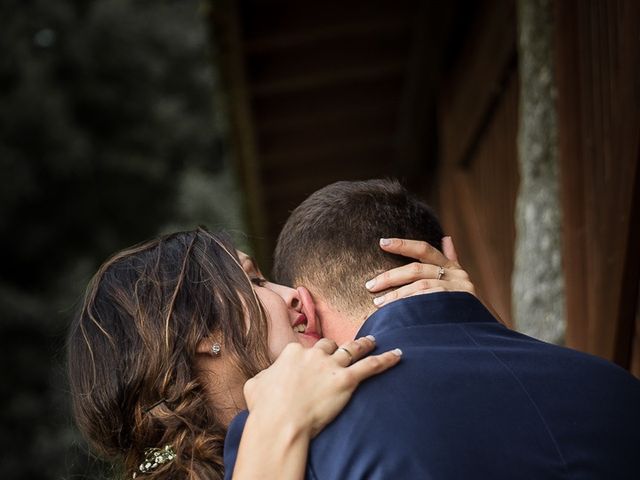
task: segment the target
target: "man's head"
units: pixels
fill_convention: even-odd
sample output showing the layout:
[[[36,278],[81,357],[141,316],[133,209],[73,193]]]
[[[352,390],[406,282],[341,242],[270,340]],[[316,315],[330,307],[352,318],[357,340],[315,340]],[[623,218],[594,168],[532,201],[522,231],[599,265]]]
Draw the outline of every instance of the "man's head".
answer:
[[[368,180],[352,182],[336,182],[315,192],[294,210],[280,233],[274,255],[274,277],[279,282],[291,286],[305,285],[312,293],[321,310],[326,312],[321,316],[324,335],[339,341],[354,335],[363,322],[375,309],[372,298],[364,286],[365,282],[381,272],[411,262],[407,258],[387,253],[380,249],[378,242],[381,237],[400,237],[426,241],[441,250],[442,229],[436,217],[429,207],[412,195],[395,180]]]

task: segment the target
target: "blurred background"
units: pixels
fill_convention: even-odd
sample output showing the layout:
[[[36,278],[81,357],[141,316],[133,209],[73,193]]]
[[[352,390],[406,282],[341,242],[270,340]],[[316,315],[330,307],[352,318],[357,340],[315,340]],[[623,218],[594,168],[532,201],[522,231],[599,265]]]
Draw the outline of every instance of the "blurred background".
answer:
[[[201,225],[229,230],[242,248],[252,251],[267,272],[277,235],[289,212],[314,190],[335,181],[395,176],[437,209],[483,299],[510,326],[539,338],[600,355],[640,376],[640,30],[640,2],[633,0],[372,0],[366,1],[296,0],[1,0],[0,17],[0,350],[5,356],[0,401],[0,473],[10,479],[112,478],[111,469],[91,456],[70,421],[64,366],[65,332],[89,277],[112,252],[161,233]]]

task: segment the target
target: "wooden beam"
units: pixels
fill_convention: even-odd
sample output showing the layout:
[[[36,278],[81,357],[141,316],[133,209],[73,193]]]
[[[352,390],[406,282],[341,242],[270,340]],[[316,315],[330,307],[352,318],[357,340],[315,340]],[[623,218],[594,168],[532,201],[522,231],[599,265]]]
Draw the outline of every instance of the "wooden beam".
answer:
[[[242,20],[245,27],[245,39],[250,40],[257,38],[263,38],[277,32],[282,34],[311,31],[333,25],[346,25],[360,23],[367,23],[384,19],[400,20],[407,17],[410,6],[414,0],[369,0],[365,3],[359,2],[346,2],[342,0],[271,0],[245,1],[243,3],[243,16]]]
[[[329,104],[320,111],[312,111],[311,115],[300,111],[290,112],[286,108],[273,110],[271,115],[264,113],[264,122],[259,123],[259,134],[260,138],[272,136],[294,135],[310,131],[328,131],[340,128],[349,128],[353,125],[380,120],[381,121],[393,122],[395,113],[397,109],[397,99],[385,98],[378,101],[371,101],[368,106],[360,107],[352,107],[338,102]],[[386,133],[390,133],[395,129],[389,128]]]
[[[269,208],[273,209],[280,205],[285,205],[291,209],[295,207],[310,194],[319,189],[334,182],[344,180],[360,180],[372,178],[379,178],[389,175],[390,165],[382,157],[371,161],[360,161],[342,165],[341,169],[331,169],[313,170],[313,166],[308,166],[308,170],[313,171],[312,175],[300,176],[285,170],[276,175],[270,176],[269,187],[266,193],[266,202]]]
[[[262,156],[264,166],[263,173],[266,182],[269,176],[269,172],[273,170],[279,171],[286,168],[299,168],[304,165],[308,166],[312,165],[316,168],[323,170],[336,170],[339,174],[343,165],[355,162],[366,162],[362,165],[366,167],[367,158],[371,155],[378,157],[380,153],[386,154],[389,166],[394,150],[394,142],[392,137],[387,135],[379,137],[371,137],[349,141],[328,143],[323,145],[312,144],[304,148]]]
[[[402,100],[399,104],[397,126],[397,151],[395,156],[394,173],[395,177],[407,179],[405,185],[413,191],[427,197],[437,197],[431,194],[435,180],[438,160],[437,117],[437,102],[436,98],[447,40],[447,35],[451,34],[455,6],[455,2],[433,2],[423,1],[418,2],[413,16],[411,49],[406,78],[404,83]]]
[[[482,135],[482,129],[487,126],[508,80],[511,67],[516,57],[516,35],[515,6],[513,1],[492,0],[480,10],[481,14],[476,20],[468,36],[468,40],[449,78],[456,84],[448,85],[441,103],[442,124],[445,125],[444,134],[451,137],[443,139],[442,158],[444,162],[457,164],[464,163],[473,156],[473,151]]]
[[[252,95],[256,97],[271,95],[279,95],[285,93],[300,91],[311,91],[331,85],[337,85],[357,81],[372,82],[385,78],[393,78],[402,77],[407,63],[403,60],[383,64],[349,68],[339,71],[326,71],[309,75],[303,74],[298,76],[273,80],[256,82],[251,85]]]
[[[266,234],[267,213],[264,209],[262,182],[259,177],[259,164],[253,122],[249,100],[250,96],[246,82],[242,36],[236,0],[210,0],[208,12],[214,38],[213,45],[217,48],[216,57],[219,61],[223,90],[226,96],[217,102],[226,112],[229,119],[229,132],[230,146],[240,184],[246,200],[245,206],[250,240],[253,252],[260,265],[267,269],[270,264],[271,254],[262,240]]]
[[[367,22],[360,21],[325,25],[319,27],[290,31],[270,31],[261,36],[248,39],[245,44],[245,51],[250,55],[277,50],[284,50],[294,47],[322,42],[339,38],[344,41],[352,38],[364,36],[373,36],[404,32],[408,27],[408,18],[374,18]]]
[[[342,117],[347,122],[352,115],[369,112],[373,114],[381,110],[389,110],[394,120],[401,95],[402,77],[392,77],[372,81],[368,79],[325,86],[314,90],[311,95],[308,91],[289,92],[278,95],[266,96],[253,99],[254,117],[262,132],[272,129],[288,128],[292,123],[301,125],[317,121],[329,121],[334,118],[338,122]]]
[[[291,78],[324,76],[328,73],[333,73],[393,64],[407,59],[407,53],[410,42],[410,35],[406,32],[391,32],[369,37],[356,37],[345,40],[341,38],[331,38],[317,44],[307,44],[274,51],[268,51],[257,54],[246,55],[248,80],[251,85],[257,85]]]
[[[560,168],[560,197],[563,210],[563,247],[562,251],[565,280],[565,299],[567,323],[565,345],[588,352],[589,316],[584,296],[587,291],[587,264],[585,216],[584,208],[585,196],[582,169],[575,171],[572,165],[573,161],[583,158],[581,138],[581,120],[583,116],[579,90],[582,84],[575,82],[569,72],[578,72],[577,21],[573,15],[568,15],[559,2],[555,2],[556,40],[556,79],[560,93],[557,99],[558,123],[558,156]],[[564,94],[565,90],[574,94]]]
[[[261,130],[258,135],[262,155],[285,155],[291,153],[295,154],[329,148],[335,151],[341,151],[345,145],[349,146],[360,143],[366,144],[386,138],[392,139],[395,126],[393,115],[389,115],[389,111],[382,115],[357,116],[354,121],[347,122],[343,121],[327,123],[319,123],[317,118],[313,124],[308,124],[303,127],[266,133]]]
[[[632,195],[629,207],[628,237],[621,253],[623,257],[623,268],[621,282],[622,287],[618,301],[617,323],[618,327],[616,338],[614,361],[618,364],[630,369],[637,368],[632,363],[635,354],[640,356],[640,330],[637,330],[637,316],[640,311],[640,169],[640,128],[637,142],[638,153],[635,168],[635,180],[632,187]],[[633,371],[636,375],[640,376],[640,371]],[[634,349],[639,349],[635,353]]]
[[[640,16],[640,3],[629,0],[613,0],[609,2],[566,1],[556,2],[558,59],[557,64],[560,162],[563,198],[566,285],[569,334],[567,339],[569,344],[629,367],[630,345],[637,302],[638,268],[637,171],[639,167],[640,133],[640,60],[638,20]]]

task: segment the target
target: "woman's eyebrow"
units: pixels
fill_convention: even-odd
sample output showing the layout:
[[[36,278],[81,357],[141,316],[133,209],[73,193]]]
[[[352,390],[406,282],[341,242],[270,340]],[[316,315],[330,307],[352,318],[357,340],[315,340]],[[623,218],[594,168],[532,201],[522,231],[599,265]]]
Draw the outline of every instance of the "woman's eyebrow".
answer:
[[[250,256],[245,254],[247,256],[246,257],[242,263],[247,264],[247,269],[251,269],[257,272],[258,271],[257,264],[254,258]]]

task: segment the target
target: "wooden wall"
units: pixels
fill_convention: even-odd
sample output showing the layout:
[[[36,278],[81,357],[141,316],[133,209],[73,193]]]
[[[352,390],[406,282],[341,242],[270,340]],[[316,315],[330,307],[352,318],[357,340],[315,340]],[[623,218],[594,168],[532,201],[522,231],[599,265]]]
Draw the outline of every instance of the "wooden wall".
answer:
[[[582,0],[558,0],[553,4],[556,27],[556,78],[558,90],[559,158],[561,173],[561,198],[563,218],[563,255],[567,305],[566,345],[610,359],[640,376],[640,316],[638,304],[640,268],[640,33],[640,2],[633,0],[588,1]],[[439,204],[446,230],[454,236],[463,262],[480,288],[480,294],[508,324],[511,319],[511,277],[515,234],[514,209],[518,183],[516,139],[518,119],[518,86],[515,1],[497,0],[487,3],[474,21],[452,70],[444,77],[438,120],[440,151]]]
[[[222,81],[227,94],[226,103],[232,128],[232,141],[240,180],[246,196],[248,225],[254,251],[264,271],[268,272],[277,235],[292,210],[314,191],[337,180],[354,180],[406,174],[405,168],[397,168],[401,149],[398,141],[403,125],[399,118],[407,103],[414,52],[413,46],[424,1],[410,0],[371,0],[365,3],[334,0],[209,0],[212,26],[222,71]],[[423,81],[423,89],[434,96]]]
[[[461,256],[462,263],[475,281],[481,296],[507,324],[511,324],[511,281],[515,234],[514,218],[515,202],[519,180],[517,168],[518,80],[516,56],[516,32],[515,3],[510,0],[489,1],[480,11],[467,35],[467,39],[451,72],[445,77],[439,106],[440,170],[438,185],[441,219],[446,232],[452,235]]]
[[[633,0],[586,1],[582,0],[555,1],[560,164],[562,179],[561,185],[564,217],[564,253],[568,320],[567,345],[613,360],[628,369],[634,359],[633,372],[640,376],[640,345],[637,321],[640,261],[640,227],[638,164],[640,147],[640,2]]]
[[[433,2],[420,0],[358,2],[274,0],[210,0],[213,33],[218,39],[223,83],[227,85],[233,144],[248,205],[250,230],[260,262],[267,267],[275,238],[289,211],[314,190],[334,180],[397,175],[438,206],[446,230],[453,236],[463,261],[484,299],[507,324],[511,324],[511,282],[515,236],[514,213],[519,180],[516,142],[518,123],[517,17],[515,0]],[[640,316],[638,308],[640,265],[640,141],[640,0],[554,0],[559,153],[563,223],[563,252],[567,302],[567,345],[611,359],[640,376]],[[431,182],[435,162],[439,168],[437,182]]]

